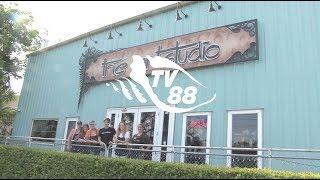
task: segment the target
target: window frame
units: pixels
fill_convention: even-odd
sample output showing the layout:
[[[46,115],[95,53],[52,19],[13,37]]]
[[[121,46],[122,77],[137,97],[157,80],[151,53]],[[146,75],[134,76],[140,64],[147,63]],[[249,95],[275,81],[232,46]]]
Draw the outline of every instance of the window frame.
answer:
[[[184,113],[182,114],[183,120],[182,128],[181,145],[184,146],[185,146],[186,130],[186,125],[187,117],[190,116],[203,116],[203,115],[207,116],[207,133],[206,146],[204,147],[210,147],[211,143],[211,130],[212,112],[187,112],[189,113]],[[184,156],[185,158],[184,151],[185,153],[185,148],[181,148],[181,152],[182,152],[180,159],[180,162],[184,162]],[[209,155],[205,155],[206,157],[205,164],[209,164]],[[210,153],[210,149],[206,149],[206,153]]]
[[[263,137],[262,136],[263,131],[262,127],[263,117],[263,109],[253,109],[249,110],[231,110],[227,111],[228,120],[227,145],[228,148],[232,148],[232,123],[233,121],[232,116],[235,114],[257,114],[257,139],[258,137],[257,149],[262,148]],[[258,168],[262,168],[262,166],[263,162],[261,157],[258,157],[257,160],[257,166]],[[227,156],[227,167],[231,167],[231,156]],[[260,156],[262,155],[262,151],[257,151],[257,155]],[[227,150],[227,154],[232,154],[232,150]]]
[[[36,118],[32,119],[31,127],[30,129],[29,136],[32,141],[39,141],[36,139],[37,137],[34,137],[33,138],[32,133],[34,122],[35,121],[48,121],[52,120],[57,122],[57,124],[55,136],[53,139],[56,139],[57,135],[58,127],[59,123],[59,119],[57,118]],[[44,142],[50,144],[54,144],[54,140],[53,142]],[[42,137],[38,137],[39,138],[40,138]]]
[[[75,121],[76,125],[80,120],[80,117],[79,116],[76,116],[72,117],[66,117],[65,120],[64,135],[64,139],[68,140],[66,139],[68,139],[67,134],[67,130],[69,129],[67,129],[69,125],[69,124],[71,121]],[[76,121],[72,119],[78,119]]]

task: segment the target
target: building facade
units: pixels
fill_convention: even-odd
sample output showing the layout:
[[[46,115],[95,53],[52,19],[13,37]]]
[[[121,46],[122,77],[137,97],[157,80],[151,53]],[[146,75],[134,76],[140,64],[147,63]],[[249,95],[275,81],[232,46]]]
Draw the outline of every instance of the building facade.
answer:
[[[320,144],[317,134],[320,128],[320,92],[320,67],[319,37],[320,2],[249,2],[231,1],[219,2],[221,9],[214,4],[215,11],[208,12],[209,2],[191,2],[182,2],[178,8],[187,14],[187,18],[179,11],[181,19],[177,21],[177,4],[172,5],[116,23],[33,53],[29,56],[17,114],[15,118],[12,135],[41,137],[66,138],[69,128],[78,120],[85,122],[96,121],[98,127],[102,127],[104,117],[110,117],[115,128],[121,120],[127,121],[132,135],[136,132],[138,123],[144,122],[154,144],[183,145],[193,145],[225,147],[292,148],[318,148]],[[223,45],[229,36],[219,44],[219,37],[207,37],[209,43],[214,42],[219,45],[220,58],[226,51],[233,56],[222,60],[218,63],[202,65],[196,62],[193,68],[185,68],[194,78],[206,86],[207,90],[199,89],[197,100],[204,102],[211,94],[217,94],[213,102],[184,113],[169,113],[158,108],[144,91],[140,91],[148,101],[144,104],[135,98],[129,100],[121,93],[116,92],[111,86],[111,82],[119,88],[118,74],[124,73],[124,66],[112,66],[115,78],[105,79],[110,76],[103,73],[103,64],[98,65],[90,71],[98,83],[92,83],[81,74],[82,68],[88,70],[91,63],[108,61],[98,60],[105,55],[130,52],[139,52],[136,47],[152,47],[152,53],[160,49],[153,49],[153,42],[157,48],[177,47],[172,41],[189,36],[185,43],[204,42],[200,34],[212,30],[213,33],[226,27],[234,34],[247,32],[254,43],[253,54],[237,53],[232,48],[248,40],[240,37],[228,45]],[[160,79],[158,86],[155,91],[158,96],[167,99],[169,88],[164,86],[164,80]],[[192,82],[189,77],[177,76],[172,84],[188,85]],[[136,31],[141,19],[143,31]],[[109,30],[112,30],[113,39],[108,39]],[[151,83],[154,76],[147,76]],[[115,32],[113,27],[123,35],[121,36]],[[141,48],[141,54],[149,49]],[[245,50],[252,48],[247,43]],[[214,57],[213,51],[207,56]],[[222,31],[222,36],[230,32]],[[151,29],[144,21],[152,25]],[[88,47],[83,47],[85,41]],[[101,82],[97,76],[101,76]]]

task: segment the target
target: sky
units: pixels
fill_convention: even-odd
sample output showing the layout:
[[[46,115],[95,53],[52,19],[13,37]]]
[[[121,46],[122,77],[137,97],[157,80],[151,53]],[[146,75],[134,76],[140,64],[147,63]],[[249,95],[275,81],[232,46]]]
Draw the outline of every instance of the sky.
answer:
[[[21,10],[31,12],[34,18],[34,27],[41,32],[48,32],[45,37],[48,41],[47,46],[49,46],[87,32],[134,16],[178,2],[179,1],[80,1],[78,2],[72,1],[8,1],[4,3],[16,3]],[[23,79],[15,80],[17,79],[11,79],[11,84],[13,91],[20,94],[23,82]],[[24,75],[22,71],[20,75]]]

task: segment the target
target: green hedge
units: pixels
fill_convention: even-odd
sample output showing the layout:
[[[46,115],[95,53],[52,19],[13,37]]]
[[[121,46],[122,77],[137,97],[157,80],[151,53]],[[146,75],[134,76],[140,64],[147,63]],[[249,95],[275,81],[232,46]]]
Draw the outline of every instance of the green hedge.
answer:
[[[144,178],[203,178],[260,178],[320,178],[320,174],[306,173],[300,173],[284,172],[267,170],[232,168],[214,167],[206,165],[199,165],[176,163],[165,163],[140,160],[119,159],[91,156],[93,155],[76,154],[64,152],[56,152],[47,150],[20,148],[22,147],[16,147],[0,146],[0,178],[78,178]]]

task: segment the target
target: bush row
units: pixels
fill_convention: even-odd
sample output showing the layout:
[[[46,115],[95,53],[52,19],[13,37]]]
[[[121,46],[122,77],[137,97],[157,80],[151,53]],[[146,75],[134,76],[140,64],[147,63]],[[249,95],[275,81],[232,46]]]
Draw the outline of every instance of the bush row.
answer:
[[[260,178],[258,179],[267,178],[320,178],[320,174],[306,173],[298,173],[279,171],[274,171],[266,169],[232,168],[218,167],[214,167],[206,165],[198,165],[178,163],[169,163],[140,160],[123,159],[119,159],[103,157],[98,157],[91,155],[69,153],[67,152],[58,152],[46,150],[24,148],[20,147],[16,147],[0,146],[0,178],[64,178],[62,179],[71,178],[131,178],[140,178],[144,179],[155,178],[185,178],[189,179],[200,178]]]

